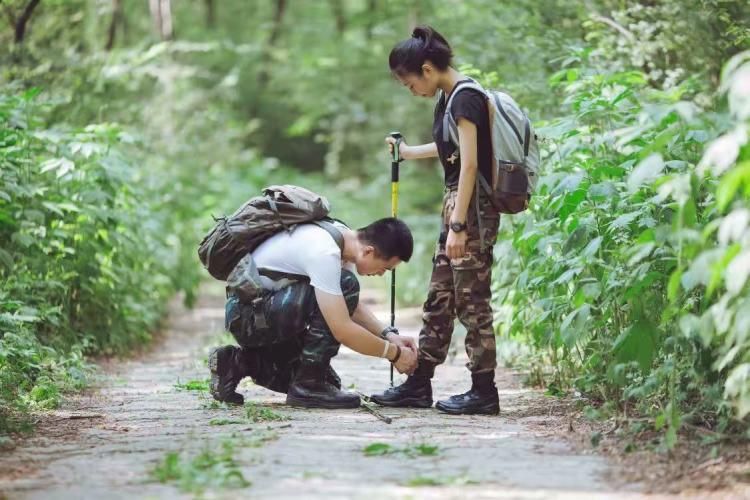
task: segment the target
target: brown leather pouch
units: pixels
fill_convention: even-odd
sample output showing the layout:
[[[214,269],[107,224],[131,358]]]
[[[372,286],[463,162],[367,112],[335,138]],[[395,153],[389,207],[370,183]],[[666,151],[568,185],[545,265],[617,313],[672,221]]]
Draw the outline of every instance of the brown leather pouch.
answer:
[[[501,162],[496,171],[495,187],[493,195],[493,204],[499,213],[514,214],[527,210],[530,196],[528,194],[529,182],[528,176],[524,167],[520,164]]]

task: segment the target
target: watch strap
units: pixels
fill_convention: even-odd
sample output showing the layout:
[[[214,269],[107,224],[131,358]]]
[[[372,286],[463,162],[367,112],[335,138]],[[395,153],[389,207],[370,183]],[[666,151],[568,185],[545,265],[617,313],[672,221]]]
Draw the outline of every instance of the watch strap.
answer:
[[[386,340],[387,335],[390,333],[394,333],[395,335],[399,335],[399,333],[398,329],[394,326],[388,326],[382,330],[379,336],[383,339]]]

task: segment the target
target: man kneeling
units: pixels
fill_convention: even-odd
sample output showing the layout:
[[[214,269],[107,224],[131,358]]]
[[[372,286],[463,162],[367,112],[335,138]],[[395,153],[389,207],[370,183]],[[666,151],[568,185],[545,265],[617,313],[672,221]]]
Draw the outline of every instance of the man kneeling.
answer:
[[[416,345],[410,337],[399,337],[396,329],[383,325],[364,304],[359,303],[359,283],[354,271],[361,275],[380,275],[411,258],[413,247],[412,233],[403,222],[394,218],[384,218],[354,232],[339,222],[302,224],[291,232],[283,231],[263,242],[252,253],[252,259],[269,286],[260,299],[251,304],[242,304],[228,286],[226,325],[240,345],[215,348],[209,356],[212,395],[217,400],[241,405],[245,398],[235,390],[243,377],[251,377],[256,384],[287,395],[287,403],[295,406],[321,408],[357,408],[361,403],[358,395],[341,390],[341,382],[329,364],[342,344],[361,354],[388,358],[400,373],[411,374],[416,367]]]

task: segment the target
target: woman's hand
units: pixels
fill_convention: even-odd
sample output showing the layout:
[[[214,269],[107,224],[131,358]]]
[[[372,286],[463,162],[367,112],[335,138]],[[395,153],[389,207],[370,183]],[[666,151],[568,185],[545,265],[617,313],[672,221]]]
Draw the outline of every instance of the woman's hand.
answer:
[[[410,159],[411,153],[411,148],[402,140],[399,145],[399,157],[403,159]],[[388,145],[388,150],[392,158],[394,145],[396,143],[396,139],[388,135],[385,139],[386,144]]]
[[[466,253],[466,249],[467,231],[462,231],[457,233],[450,229],[446,242],[446,254],[449,259],[455,259],[463,257]]]

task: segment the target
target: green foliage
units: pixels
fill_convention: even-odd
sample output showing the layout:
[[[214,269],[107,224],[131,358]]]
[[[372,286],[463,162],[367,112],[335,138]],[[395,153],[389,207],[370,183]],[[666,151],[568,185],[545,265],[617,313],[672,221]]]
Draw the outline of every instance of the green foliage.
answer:
[[[478,481],[473,480],[465,476],[445,477],[417,476],[410,479],[404,483],[404,486],[412,487],[435,486],[461,486],[478,484]]]
[[[439,452],[439,447],[435,445],[424,443],[398,448],[386,443],[376,442],[368,445],[363,448],[362,451],[365,456],[379,456],[397,454],[402,454],[409,457],[426,456],[436,456]]]
[[[721,83],[730,112],[714,94],[723,62],[748,47],[748,2],[736,0],[639,2],[538,0],[388,1],[317,2],[215,2],[215,16],[209,16],[204,2],[172,2],[176,40],[159,41],[145,2],[124,2],[118,19],[112,2],[49,0],[33,11],[22,43],[15,43],[13,29],[0,32],[0,278],[0,432],[22,425],[22,413],[55,406],[63,393],[83,386],[87,369],[83,355],[121,353],[147,342],[175,292],[191,305],[202,273],[195,257],[195,246],[217,216],[228,213],[269,183],[301,183],[331,198],[335,215],[356,227],[390,213],[389,164],[382,137],[396,128],[413,144],[430,141],[431,101],[412,97],[388,75],[387,53],[417,23],[431,23],[451,41],[459,68],[490,86],[510,91],[537,123],[554,116],[539,131],[544,138],[546,172],[531,214],[505,219],[496,252],[494,291],[499,333],[511,334],[533,347],[530,380],[542,381],[550,365],[549,392],[558,396],[573,386],[606,408],[634,407],[657,420],[670,442],[685,419],[724,426],[750,412],[750,373],[747,344],[747,204],[750,169],[746,132],[745,55],[726,65]],[[423,301],[435,242],[443,172],[435,161],[402,165],[400,213],[416,234],[413,262],[399,268],[397,291],[403,304]],[[7,0],[2,8],[14,20],[26,2]],[[112,50],[104,49],[113,22]]]
[[[216,426],[232,425],[237,424],[241,424],[246,423],[242,420],[234,419],[219,418],[209,420],[209,425]]]
[[[689,88],[678,86],[663,92],[646,87],[647,78],[636,72],[604,73],[582,60],[553,75],[551,84],[563,90],[570,114],[538,130],[547,140],[546,172],[531,213],[505,224],[502,239],[508,240],[499,256],[500,281],[495,298],[504,315],[501,331],[524,338],[547,353],[554,368],[553,385],[572,385],[593,399],[634,402],[642,413],[654,415],[666,430],[665,445],[672,447],[683,419],[709,420],[725,427],[730,416],[719,386],[736,406],[739,419],[749,411],[743,364],[750,352],[745,336],[746,283],[747,203],[744,144],[747,97],[736,91],[727,117],[708,113],[689,100]],[[746,54],[737,56],[726,68],[723,88],[737,90],[750,72]],[[727,121],[732,116],[738,125],[711,143]]]
[[[234,456],[236,447],[232,440],[227,439],[216,445],[208,445],[196,454],[173,452],[167,453],[163,460],[154,467],[150,476],[156,481],[163,483],[176,483],[182,492],[201,493],[208,489],[239,489],[248,487],[252,484],[244,477]]]
[[[176,383],[174,388],[181,390],[207,392],[209,391],[209,387],[210,379],[204,379],[202,380],[191,380],[184,383]]]
[[[250,402],[245,404],[244,410],[246,419],[253,422],[283,421],[290,420],[288,416],[276,412],[270,408],[265,406]]]

